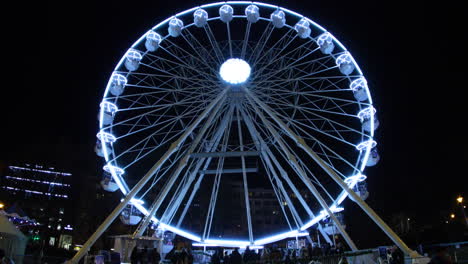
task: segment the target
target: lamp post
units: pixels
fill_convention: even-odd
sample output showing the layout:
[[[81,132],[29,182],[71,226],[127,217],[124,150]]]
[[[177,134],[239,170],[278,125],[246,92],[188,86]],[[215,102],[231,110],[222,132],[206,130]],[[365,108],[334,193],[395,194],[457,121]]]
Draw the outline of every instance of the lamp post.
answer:
[[[465,209],[463,204],[463,200],[464,200],[462,196],[458,196],[456,200],[460,206],[460,210],[461,209],[464,220],[464,222],[466,226],[467,228],[468,226],[468,220],[465,213]]]

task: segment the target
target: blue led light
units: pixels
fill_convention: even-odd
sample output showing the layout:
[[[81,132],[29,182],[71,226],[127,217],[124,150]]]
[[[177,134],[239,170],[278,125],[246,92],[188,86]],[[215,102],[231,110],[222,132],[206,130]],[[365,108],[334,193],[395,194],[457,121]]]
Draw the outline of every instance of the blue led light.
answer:
[[[114,143],[116,140],[115,136],[112,135],[112,134],[102,131],[101,131],[97,134],[97,138],[100,140],[105,142],[106,143]]]
[[[112,174],[114,174],[114,173],[119,176],[123,175],[125,172],[124,170],[118,167],[114,166],[110,164],[108,164],[103,167],[104,171],[108,172]]]
[[[114,104],[110,102],[106,101],[102,101],[104,102],[101,102],[100,107],[103,111],[113,114],[117,111],[118,111],[118,107]]]
[[[370,148],[374,148],[377,144],[377,142],[371,139],[366,141],[365,141],[358,144],[356,147],[357,150],[362,151],[364,149]]]
[[[361,182],[367,179],[367,176],[361,174],[357,174],[357,175],[350,176],[345,179],[344,182],[351,188],[353,188],[356,183]]]
[[[366,120],[364,119],[369,119],[370,117],[375,115],[376,111],[376,109],[372,106],[368,106],[370,107],[365,108],[359,112],[358,111],[357,117],[362,121]]]
[[[245,61],[241,59],[235,58],[231,58],[226,61],[221,65],[220,70],[220,75],[223,80],[231,84],[239,84],[243,83],[247,80],[250,75],[251,71],[250,65]]]

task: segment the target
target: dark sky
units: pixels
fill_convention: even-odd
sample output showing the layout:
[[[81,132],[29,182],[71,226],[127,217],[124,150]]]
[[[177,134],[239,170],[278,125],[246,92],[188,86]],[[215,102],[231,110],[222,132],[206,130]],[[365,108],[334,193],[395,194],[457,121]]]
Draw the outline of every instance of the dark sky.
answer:
[[[467,120],[466,83],[466,63],[461,61],[467,45],[461,38],[465,31],[462,27],[466,15],[460,6],[438,1],[438,6],[427,6],[427,1],[296,1],[268,1],[301,13],[322,25],[335,35],[349,49],[360,65],[369,83],[381,123],[377,136],[382,159],[378,166],[368,170],[370,193],[369,203],[386,217],[395,212],[408,211],[414,215],[429,216],[452,207],[456,194],[467,194],[468,134],[464,126]],[[2,74],[2,79],[7,81],[2,87],[2,138],[0,160],[8,161],[28,160],[73,167],[96,174],[97,158],[94,154],[93,147],[98,126],[96,118],[99,103],[107,81],[116,63],[132,43],[154,25],[171,15],[207,1],[174,0],[170,1],[129,1],[123,2],[102,0],[98,1],[37,1],[33,4],[15,7],[18,18],[9,22],[14,25],[11,48],[3,51],[3,64],[11,74]]]

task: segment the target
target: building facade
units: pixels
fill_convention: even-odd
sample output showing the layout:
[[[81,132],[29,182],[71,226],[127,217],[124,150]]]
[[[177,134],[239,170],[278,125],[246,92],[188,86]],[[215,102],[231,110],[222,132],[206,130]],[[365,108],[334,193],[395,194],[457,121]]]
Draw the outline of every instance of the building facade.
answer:
[[[58,170],[53,167],[44,165],[24,163],[25,164],[10,165],[5,168],[0,179],[1,183],[1,198],[6,204],[5,210],[15,212],[19,214],[24,214],[35,221],[36,225],[31,225],[19,226],[22,232],[31,238],[35,242],[54,247],[68,249],[72,244],[72,230],[73,212],[71,201],[71,190],[72,174]]]

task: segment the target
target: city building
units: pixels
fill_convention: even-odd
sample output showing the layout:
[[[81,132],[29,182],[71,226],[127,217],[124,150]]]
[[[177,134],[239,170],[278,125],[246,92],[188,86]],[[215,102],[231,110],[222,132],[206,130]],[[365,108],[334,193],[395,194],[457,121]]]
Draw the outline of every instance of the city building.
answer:
[[[5,211],[11,211],[10,213],[24,214],[30,219],[34,219],[36,225],[25,225],[19,227],[24,234],[30,237],[33,241],[53,247],[68,249],[72,245],[73,216],[71,198],[71,190],[72,174],[58,170],[50,166],[24,163],[20,165],[10,165],[5,168],[0,178],[0,183],[1,187],[0,198],[5,204]]]

